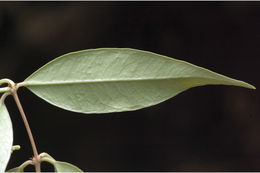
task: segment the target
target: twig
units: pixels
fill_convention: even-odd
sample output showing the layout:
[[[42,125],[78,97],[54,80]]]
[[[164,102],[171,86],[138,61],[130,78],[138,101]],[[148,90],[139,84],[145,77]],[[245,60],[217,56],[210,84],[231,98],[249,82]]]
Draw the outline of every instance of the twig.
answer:
[[[38,153],[34,139],[28,122],[22,106],[19,99],[17,92],[17,90],[16,86],[12,86],[11,91],[11,92],[16,103],[21,115],[25,126],[30,140],[34,156],[32,160],[35,167],[36,172],[40,172],[41,170],[41,166],[40,155],[39,157]]]

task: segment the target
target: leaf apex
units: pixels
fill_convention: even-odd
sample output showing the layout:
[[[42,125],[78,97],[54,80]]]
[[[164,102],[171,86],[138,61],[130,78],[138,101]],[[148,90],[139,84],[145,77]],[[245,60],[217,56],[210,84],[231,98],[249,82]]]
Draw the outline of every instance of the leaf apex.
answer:
[[[243,87],[250,89],[251,89],[255,90],[256,88],[256,87],[248,83],[244,82],[243,83]]]

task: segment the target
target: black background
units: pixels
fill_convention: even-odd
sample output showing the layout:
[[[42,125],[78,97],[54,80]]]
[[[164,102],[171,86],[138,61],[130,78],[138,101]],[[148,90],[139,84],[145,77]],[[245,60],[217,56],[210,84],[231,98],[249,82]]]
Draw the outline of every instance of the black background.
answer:
[[[127,47],[150,51],[189,62],[231,77],[249,82],[257,87],[259,83],[260,51],[260,2],[255,2],[0,2],[0,78],[9,78],[19,83],[40,67],[54,58],[69,52],[92,48],[109,47]],[[28,90],[23,88],[18,91],[33,132],[39,152],[47,152],[57,160],[71,162],[85,171],[254,171],[260,171],[260,136],[259,97],[258,90],[251,90],[243,88],[228,86],[205,86],[190,89],[165,102],[155,106],[136,111],[95,115],[91,115],[69,112],[53,106],[38,98]],[[14,144],[20,144],[22,148],[12,155],[8,168],[17,166],[32,156],[30,144],[22,121],[12,98],[8,96],[6,103],[12,119],[14,128]],[[50,169],[44,166],[46,170]]]

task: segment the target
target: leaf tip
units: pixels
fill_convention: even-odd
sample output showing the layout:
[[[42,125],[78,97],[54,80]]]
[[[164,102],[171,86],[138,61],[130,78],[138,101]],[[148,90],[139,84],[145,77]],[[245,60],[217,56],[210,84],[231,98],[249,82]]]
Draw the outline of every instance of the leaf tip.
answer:
[[[233,84],[232,85],[246,88],[255,90],[256,88],[256,87],[246,82],[239,80],[233,80]]]
[[[256,87],[250,84],[245,82],[244,88],[245,86],[246,88],[255,90],[256,88]]]
[[[251,84],[250,89],[254,89],[255,91],[256,87],[252,85]]]

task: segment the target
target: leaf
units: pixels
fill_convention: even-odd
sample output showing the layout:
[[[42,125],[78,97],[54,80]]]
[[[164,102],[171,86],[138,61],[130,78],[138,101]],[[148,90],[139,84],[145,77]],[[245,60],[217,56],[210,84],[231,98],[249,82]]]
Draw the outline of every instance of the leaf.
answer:
[[[124,48],[105,48],[101,49],[94,49],[70,53],[57,58],[47,64],[32,74],[23,82],[18,86],[25,86],[34,93],[48,102],[54,105],[62,108],[68,110],[85,113],[102,113],[117,112],[135,110],[154,105],[164,101],[190,88],[209,84],[218,85],[218,84],[239,86],[254,89],[254,86],[247,83],[224,76],[186,62],[149,52]]]
[[[12,149],[13,137],[12,123],[8,112],[5,105],[3,101],[0,101],[0,172],[4,172],[9,161]]]
[[[57,161],[51,156],[47,153],[46,154],[45,152],[40,154],[41,160],[43,162],[47,162],[53,165],[55,170],[55,172],[83,172],[83,171],[74,165],[71,164],[66,162]]]
[[[55,161],[53,164],[54,168],[55,168],[55,172],[84,172],[81,170],[77,167],[69,163],[59,161]]]

